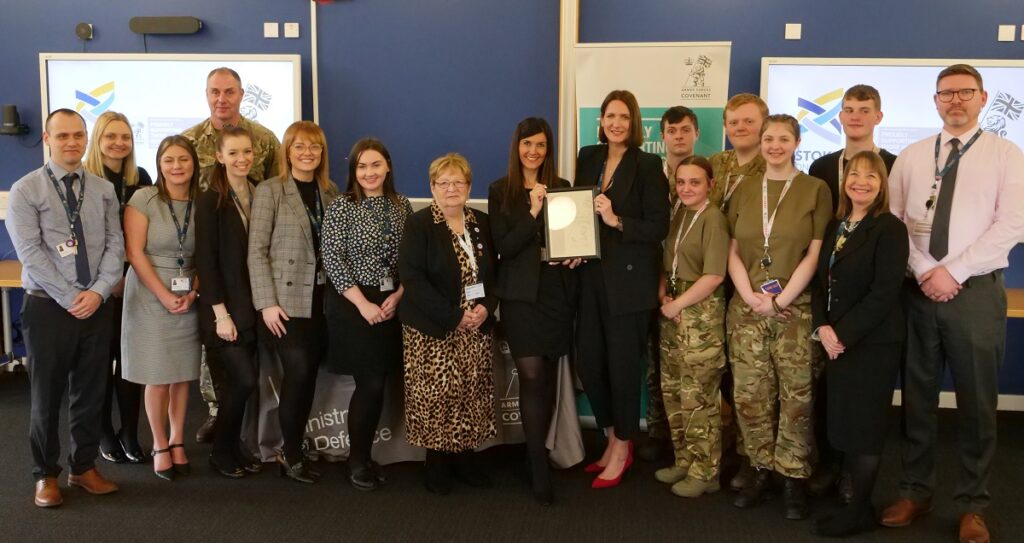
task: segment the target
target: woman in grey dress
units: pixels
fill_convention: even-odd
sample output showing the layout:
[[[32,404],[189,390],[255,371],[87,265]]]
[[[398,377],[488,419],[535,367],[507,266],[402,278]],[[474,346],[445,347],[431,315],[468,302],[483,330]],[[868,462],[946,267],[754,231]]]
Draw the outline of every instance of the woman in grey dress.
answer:
[[[197,311],[192,307],[198,294],[193,260],[195,235],[193,226],[192,206],[198,183],[199,172],[197,155],[190,142],[181,136],[169,136],[162,141],[157,152],[158,176],[156,186],[138,190],[129,202],[124,221],[126,252],[131,267],[126,280],[122,335],[123,374],[126,380],[145,385],[145,406],[153,437],[154,472],[160,477],[169,480],[189,472],[189,464],[183,447],[185,418],[190,382],[199,378],[200,344]]]

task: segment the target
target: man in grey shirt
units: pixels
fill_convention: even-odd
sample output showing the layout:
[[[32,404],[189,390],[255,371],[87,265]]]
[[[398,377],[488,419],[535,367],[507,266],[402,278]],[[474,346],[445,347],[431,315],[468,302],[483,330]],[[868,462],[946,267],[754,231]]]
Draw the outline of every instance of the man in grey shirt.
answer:
[[[105,372],[110,372],[109,353],[112,317],[106,300],[113,285],[121,278],[125,249],[119,217],[119,203],[111,183],[87,172],[81,162],[87,143],[86,124],[79,114],[67,108],[53,111],[46,120],[43,141],[50,148],[51,160],[43,167],[29,173],[15,183],[10,192],[6,226],[23,267],[22,280],[26,292],[22,313],[22,329],[30,360],[28,367],[31,386],[30,438],[36,483],[35,504],[40,507],[54,507],[63,503],[58,484],[60,445],[58,429],[62,397],[68,394],[70,441],[68,485],[78,486],[93,494],[109,494],[119,487],[101,476],[95,466],[101,432],[100,412],[105,388]]]

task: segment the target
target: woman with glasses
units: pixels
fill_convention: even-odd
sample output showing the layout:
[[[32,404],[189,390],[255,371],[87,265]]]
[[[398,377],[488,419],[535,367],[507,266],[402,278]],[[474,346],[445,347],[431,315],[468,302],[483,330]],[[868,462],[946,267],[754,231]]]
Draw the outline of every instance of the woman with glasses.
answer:
[[[289,126],[284,135],[278,158],[278,176],[260,183],[254,191],[249,230],[248,261],[254,306],[261,313],[262,325],[257,327],[262,338],[275,349],[281,361],[283,371],[278,412],[283,440],[282,452],[278,457],[281,475],[303,483],[313,483],[318,474],[310,468],[301,450],[305,427],[312,404],[318,369],[325,351],[326,329],[323,309],[326,278],[321,256],[321,228],[325,211],[338,195],[338,189],[329,176],[328,154],[324,134],[320,127],[310,121],[298,121]]]
[[[434,160],[428,169],[433,200],[430,206],[413,214],[407,222],[399,253],[399,274],[406,289],[399,310],[403,334],[407,439],[412,445],[426,448],[425,485],[429,492],[442,495],[449,494],[452,488],[451,475],[472,487],[490,487],[491,481],[476,464],[473,450],[495,434],[491,328],[498,302],[494,288],[495,258],[487,214],[466,207],[473,176],[469,163],[458,153],[450,153]]]
[[[138,441],[138,427],[140,407],[142,399],[142,387],[124,379],[120,350],[120,337],[125,283],[123,279],[112,288],[109,300],[113,307],[112,313],[114,322],[110,353],[114,366],[108,376],[105,399],[103,404],[100,455],[107,461],[118,463],[127,462],[135,464],[145,463],[146,458]],[[121,218],[123,222],[126,205],[138,189],[153,184],[148,172],[141,167],[136,166],[133,133],[129,120],[124,114],[108,111],[97,118],[90,140],[91,144],[84,165],[86,170],[111,182],[121,205]],[[112,422],[113,399],[116,394],[119,412],[120,430],[115,433]],[[129,271],[127,263],[123,271]]]
[[[348,461],[350,483],[359,490],[375,490],[385,479],[380,467],[371,459],[371,450],[384,402],[385,386],[389,378],[400,372],[402,359],[401,328],[395,313],[405,290],[397,272],[398,249],[408,217],[413,212],[409,200],[395,191],[391,155],[382,142],[371,137],[356,141],[349,154],[348,183],[346,192],[328,208],[324,225],[323,249],[324,261],[331,287],[326,290],[325,311],[329,333],[328,370],[333,373],[351,375],[356,385],[348,407],[348,429],[351,443]]]

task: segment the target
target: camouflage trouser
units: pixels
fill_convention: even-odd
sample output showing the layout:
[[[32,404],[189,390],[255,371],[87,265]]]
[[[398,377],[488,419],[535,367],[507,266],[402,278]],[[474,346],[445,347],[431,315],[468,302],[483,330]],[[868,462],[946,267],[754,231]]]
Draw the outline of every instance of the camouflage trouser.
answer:
[[[718,478],[722,449],[721,432],[720,385],[726,362],[724,350],[724,332],[725,304],[724,297],[714,294],[706,299],[683,310],[680,324],[661,317],[661,385],[675,456],[675,466],[689,468],[688,475],[703,481],[712,481]]]
[[[217,416],[218,406],[213,379],[212,380],[207,362],[206,350],[203,347],[201,359],[199,386],[202,398],[208,404],[210,416]]]
[[[659,331],[660,309],[656,309],[655,314],[651,320],[651,325],[647,345],[646,387],[648,394],[647,410],[645,416],[648,432],[648,437],[658,439],[669,439],[669,425],[667,420],[665,407],[662,400],[662,392],[660,375],[663,362],[659,349]]]
[[[739,296],[733,297],[728,310],[728,327],[730,362],[734,378],[734,399],[737,417],[748,456],[753,467],[774,470],[787,477],[806,478],[810,476],[814,444],[812,420],[814,374],[811,349],[811,317],[808,293],[803,293],[789,308],[792,316],[786,321],[758,316]]]

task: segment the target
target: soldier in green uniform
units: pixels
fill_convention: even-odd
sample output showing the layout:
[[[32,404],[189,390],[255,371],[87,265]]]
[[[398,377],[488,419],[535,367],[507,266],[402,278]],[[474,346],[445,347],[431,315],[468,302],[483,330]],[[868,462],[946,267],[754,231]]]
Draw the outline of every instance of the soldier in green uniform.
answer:
[[[760,152],[760,129],[769,113],[767,105],[759,96],[742,92],[730,98],[723,113],[724,129],[732,149],[717,153],[710,158],[715,180],[710,197],[711,202],[725,213],[727,204],[738,186],[745,180],[752,179],[758,181],[764,176],[765,161]],[[727,459],[731,457],[739,459],[739,469],[728,485],[732,490],[739,491],[753,483],[754,472],[744,450],[742,437],[736,424],[732,399],[732,376],[728,366],[722,380],[723,448]],[[724,284],[727,303],[734,292],[728,276]]]
[[[729,304],[727,319],[730,363],[734,379],[734,402],[746,452],[757,471],[753,483],[739,492],[734,504],[738,507],[754,507],[765,499],[773,470],[785,477],[785,517],[796,520],[806,518],[809,512],[802,482],[810,476],[814,442],[812,422],[814,373],[811,350],[811,321],[809,284],[815,270],[824,232],[832,215],[830,191],[824,181],[799,172],[792,161],[800,140],[797,120],[789,115],[768,116],[761,130],[761,152],[766,162],[766,173],[761,179],[746,181],[736,191],[727,209],[732,235],[728,267],[736,292]]]
[[[211,71],[207,76],[206,96],[210,112],[210,117],[184,131],[182,135],[191,141],[198,155],[200,166],[200,189],[205,191],[216,162],[216,143],[221,129],[227,125],[244,128],[252,135],[253,153],[253,163],[248,178],[257,183],[277,175],[275,161],[280,144],[275,134],[257,122],[247,119],[241,115],[240,108],[244,94],[240,77],[235,70],[225,67],[220,67]],[[209,416],[197,432],[196,440],[202,443],[211,442],[216,423],[218,382],[225,377],[218,367],[210,368],[205,355],[201,367],[200,390],[204,399],[209,404]]]
[[[673,176],[680,205],[673,216],[663,258],[661,322],[661,387],[670,429],[675,458],[674,465],[656,471],[658,481],[672,484],[672,493],[684,497],[696,497],[719,490],[719,472],[721,453],[721,436],[720,385],[726,362],[724,347],[725,298],[722,286],[726,273],[729,242],[728,224],[724,215],[708,198],[713,183],[711,163],[703,157],[693,156],[682,160]]]

